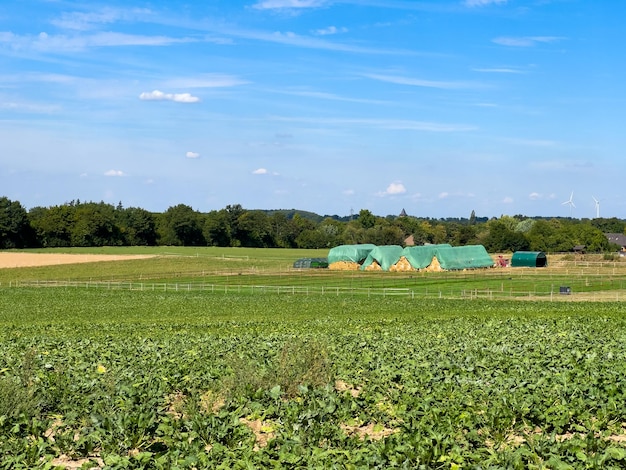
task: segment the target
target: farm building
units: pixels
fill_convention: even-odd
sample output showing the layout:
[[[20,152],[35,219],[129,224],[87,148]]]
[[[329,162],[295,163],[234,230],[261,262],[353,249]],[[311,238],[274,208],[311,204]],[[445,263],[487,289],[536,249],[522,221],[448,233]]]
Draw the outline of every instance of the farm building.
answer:
[[[293,265],[294,268],[328,268],[328,262],[327,258],[302,258],[295,261]]]
[[[605,233],[606,238],[610,243],[619,247],[618,252],[621,257],[626,256],[626,235],[619,233]]]
[[[512,255],[511,264],[512,267],[543,267],[547,266],[547,258],[545,253],[543,252],[518,251]]]
[[[341,245],[330,249],[328,255],[328,265],[329,269],[343,270],[358,269],[368,256],[369,254],[376,246],[372,244],[357,244],[353,245]]]
[[[391,267],[397,263],[402,255],[403,251],[402,247],[398,245],[389,245],[385,246],[377,246],[371,251],[363,263],[361,267],[362,270],[378,270],[389,271]]]

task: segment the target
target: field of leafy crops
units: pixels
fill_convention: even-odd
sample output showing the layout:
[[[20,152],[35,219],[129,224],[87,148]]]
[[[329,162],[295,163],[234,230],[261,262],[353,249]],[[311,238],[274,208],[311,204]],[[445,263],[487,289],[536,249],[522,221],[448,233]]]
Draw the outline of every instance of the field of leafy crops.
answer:
[[[626,467],[626,310],[621,303],[565,303],[387,299],[383,302],[356,297],[214,294],[207,292],[160,292],[22,288],[0,290],[0,468],[198,468],[575,468],[622,468]]]

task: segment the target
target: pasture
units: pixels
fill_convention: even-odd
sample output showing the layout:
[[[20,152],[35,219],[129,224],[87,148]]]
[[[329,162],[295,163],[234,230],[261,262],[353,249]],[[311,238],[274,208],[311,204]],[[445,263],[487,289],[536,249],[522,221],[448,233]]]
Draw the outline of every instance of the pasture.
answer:
[[[621,294],[622,265],[598,260],[563,261],[543,271],[536,270],[414,274],[304,271],[289,269],[295,258],[320,255],[319,251],[189,249],[153,252],[157,258],[0,270],[0,468],[506,468],[624,468],[626,458],[626,312],[621,301],[549,301]],[[419,289],[425,284],[436,296],[381,295],[385,289]],[[545,296],[548,287],[566,282],[574,288],[571,296]],[[479,291],[498,290],[509,296],[479,296]],[[45,283],[58,280],[57,287],[37,288],[35,282]],[[139,254],[140,249],[114,249],[115,253]],[[270,286],[294,287],[291,292],[271,290]],[[321,296],[314,286],[332,289]],[[168,284],[195,288],[168,289]],[[471,296],[456,296],[461,291],[477,293]],[[229,286],[221,290],[205,286]]]

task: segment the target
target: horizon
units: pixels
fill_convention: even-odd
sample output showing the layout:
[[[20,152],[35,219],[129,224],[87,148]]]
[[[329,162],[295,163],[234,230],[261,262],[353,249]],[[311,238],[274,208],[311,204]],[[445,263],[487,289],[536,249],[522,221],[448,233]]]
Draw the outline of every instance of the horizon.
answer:
[[[626,137],[619,126],[626,116],[626,69],[620,49],[626,38],[621,22],[626,3],[585,0],[389,0],[238,0],[188,4],[183,9],[163,0],[57,1],[25,0],[0,6],[0,160],[0,183],[6,196],[28,207],[61,205],[71,197],[163,212],[178,203],[206,213],[238,202],[243,207],[302,207],[304,211],[335,215],[367,208],[374,214],[420,213],[420,217],[466,218],[473,210],[482,217],[532,213],[537,217],[584,219],[626,217],[626,199],[610,178],[622,166]]]

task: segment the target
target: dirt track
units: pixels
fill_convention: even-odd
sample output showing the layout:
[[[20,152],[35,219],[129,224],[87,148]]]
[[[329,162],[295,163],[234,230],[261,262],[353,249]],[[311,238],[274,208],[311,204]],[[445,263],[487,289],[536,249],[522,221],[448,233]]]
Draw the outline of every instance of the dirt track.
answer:
[[[150,258],[155,256],[151,255],[106,255],[84,254],[52,254],[30,253],[4,252],[0,252],[0,269],[5,268],[11,268],[54,265],[83,263],[124,260]]]

